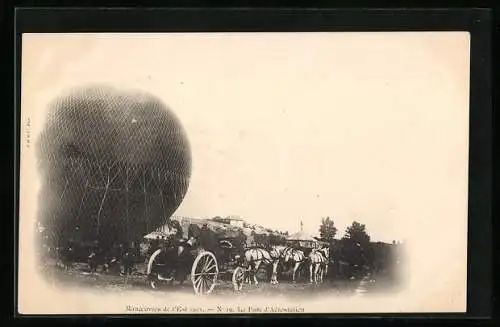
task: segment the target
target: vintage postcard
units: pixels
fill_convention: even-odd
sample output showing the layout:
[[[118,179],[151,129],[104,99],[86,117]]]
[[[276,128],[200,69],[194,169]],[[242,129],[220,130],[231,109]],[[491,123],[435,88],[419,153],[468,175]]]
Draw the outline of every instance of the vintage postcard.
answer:
[[[228,314],[466,312],[470,34],[463,32],[434,32],[326,33],[287,33],[23,34],[22,39],[18,312],[22,314]]]

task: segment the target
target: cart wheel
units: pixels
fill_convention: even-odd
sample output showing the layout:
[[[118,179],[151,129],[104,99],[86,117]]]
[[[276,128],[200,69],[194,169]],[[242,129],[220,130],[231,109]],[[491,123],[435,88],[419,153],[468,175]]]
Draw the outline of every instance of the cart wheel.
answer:
[[[157,249],[151,256],[148,261],[147,269],[146,271],[146,275],[149,279],[151,288],[156,289],[158,288],[158,278],[157,274],[153,272],[153,270],[157,256],[161,253],[161,249]]]
[[[246,274],[245,269],[239,266],[237,267],[236,267],[233,273],[232,278],[233,285],[234,291],[241,291],[245,280],[245,276]]]
[[[195,293],[196,295],[204,294],[208,294],[212,292],[215,286],[217,279],[219,271],[217,261],[213,253],[207,251],[203,251],[198,254],[195,260],[192,267],[191,275],[191,279]]]

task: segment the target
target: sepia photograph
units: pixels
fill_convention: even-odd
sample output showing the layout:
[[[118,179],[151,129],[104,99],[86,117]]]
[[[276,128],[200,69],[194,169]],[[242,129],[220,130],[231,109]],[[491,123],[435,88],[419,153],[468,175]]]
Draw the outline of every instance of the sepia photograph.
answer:
[[[26,33],[22,37],[18,295],[18,313],[25,314],[254,314],[465,312],[467,300],[467,240],[470,34],[463,32],[362,32],[232,33]]]

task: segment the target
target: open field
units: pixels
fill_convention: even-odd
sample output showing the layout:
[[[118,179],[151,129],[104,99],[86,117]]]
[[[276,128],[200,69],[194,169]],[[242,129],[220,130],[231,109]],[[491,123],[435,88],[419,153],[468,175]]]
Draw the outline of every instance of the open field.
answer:
[[[381,277],[371,281],[367,278],[356,280],[347,279],[327,280],[322,284],[310,284],[302,277],[296,283],[292,283],[286,274],[282,276],[278,285],[273,285],[265,280],[260,281],[258,285],[245,284],[240,292],[235,293],[230,280],[230,275],[220,274],[219,281],[213,292],[210,296],[223,296],[240,297],[285,296],[289,298],[298,298],[307,295],[315,296],[320,295],[342,296],[367,295],[381,291],[387,290],[391,283],[390,279]],[[125,277],[115,273],[104,273],[88,274],[85,265],[78,264],[66,271],[51,264],[44,264],[43,273],[47,280],[53,285],[63,288],[81,287],[99,292],[125,294],[133,292],[138,292],[163,297],[170,297],[175,294],[195,294],[189,280],[182,285],[177,282],[163,285],[158,289],[151,289],[145,275],[140,273],[142,267],[138,266],[138,271],[129,277]]]

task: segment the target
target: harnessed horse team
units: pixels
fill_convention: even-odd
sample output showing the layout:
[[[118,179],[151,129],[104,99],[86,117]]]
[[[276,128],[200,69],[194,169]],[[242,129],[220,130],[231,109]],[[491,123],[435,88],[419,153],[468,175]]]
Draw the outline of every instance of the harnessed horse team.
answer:
[[[244,282],[258,284],[257,274],[261,266],[268,266],[272,269],[270,284],[278,284],[278,269],[280,265],[293,269],[292,282],[295,283],[299,269],[309,267],[309,283],[322,283],[327,273],[330,260],[329,247],[315,248],[308,253],[301,249],[285,245],[259,246],[246,247],[242,244],[236,247],[238,253],[235,258],[246,272]],[[184,280],[190,260],[179,260],[184,257],[189,257],[190,251],[184,251],[198,248],[212,252],[217,257],[222,256],[219,247],[224,247],[224,242],[231,243],[226,241],[219,241],[208,228],[205,224],[201,229],[196,226],[190,226],[187,240],[180,236],[175,242],[167,242],[171,245],[163,244],[158,250],[156,246],[151,246],[158,257],[161,252],[165,255],[163,267],[167,267],[166,263],[177,262],[172,268],[168,275],[179,270],[184,272],[180,277],[179,282]],[[133,264],[128,255],[123,256],[118,253],[105,253],[96,246],[87,258],[90,272],[96,272],[98,264],[103,266],[103,272],[120,261],[123,265],[123,274],[130,275]],[[74,250],[70,246],[68,251],[63,251],[62,260],[65,266],[69,266]],[[154,253],[148,260],[147,274],[151,275],[153,270]]]
[[[252,247],[244,251],[245,262],[250,265],[250,276],[253,277],[253,282],[258,285],[257,272],[262,264],[272,266],[271,284],[278,284],[278,264],[293,265],[292,283],[295,283],[297,273],[303,265],[309,265],[309,283],[321,283],[328,272],[329,256],[329,248],[325,247],[317,249],[312,249],[310,253],[306,257],[304,251],[290,247],[281,245],[271,246],[269,250],[263,247]],[[250,277],[246,282],[251,283]]]

